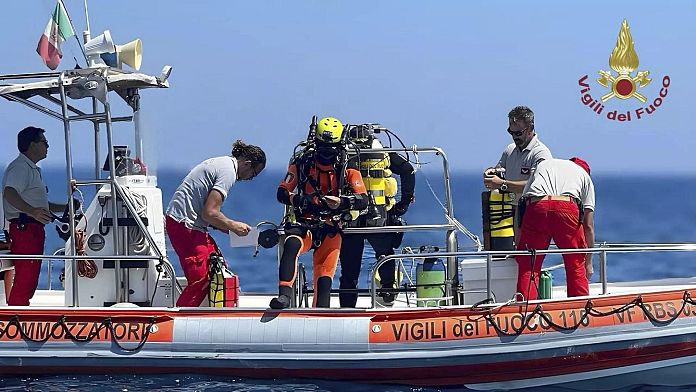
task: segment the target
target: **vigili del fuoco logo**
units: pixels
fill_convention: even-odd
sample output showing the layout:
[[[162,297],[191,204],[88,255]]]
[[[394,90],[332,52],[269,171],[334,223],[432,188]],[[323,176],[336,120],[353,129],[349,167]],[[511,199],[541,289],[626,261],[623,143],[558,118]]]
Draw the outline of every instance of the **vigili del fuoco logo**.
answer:
[[[578,80],[581,96],[579,100],[597,115],[604,115],[606,119],[620,122],[635,121],[650,117],[664,102],[668,94],[668,89],[670,85],[670,77],[666,75],[662,77],[659,93],[655,94],[655,98],[650,100],[646,97],[647,93],[641,90],[653,81],[649,78],[650,70],[639,70],[639,60],[627,21],[623,20],[615,47],[609,57],[609,65],[612,71],[600,70],[597,82],[600,86],[608,90],[598,99],[592,96],[589,76],[585,75]],[[618,100],[639,101],[640,105],[629,110],[621,109],[614,109],[606,106]]]

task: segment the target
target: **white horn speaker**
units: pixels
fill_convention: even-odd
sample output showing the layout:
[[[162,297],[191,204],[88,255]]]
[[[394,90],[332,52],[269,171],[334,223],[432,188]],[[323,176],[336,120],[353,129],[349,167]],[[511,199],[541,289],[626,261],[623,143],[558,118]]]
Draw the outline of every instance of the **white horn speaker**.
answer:
[[[113,42],[110,31],[106,30],[100,35],[86,42],[84,46],[86,56],[88,57],[88,66],[105,66],[104,61],[101,59],[100,54],[114,52],[116,48]]]
[[[128,65],[135,70],[139,70],[141,65],[142,59],[142,43],[140,39],[136,39],[124,45],[116,45],[116,52],[119,64],[124,63]]]

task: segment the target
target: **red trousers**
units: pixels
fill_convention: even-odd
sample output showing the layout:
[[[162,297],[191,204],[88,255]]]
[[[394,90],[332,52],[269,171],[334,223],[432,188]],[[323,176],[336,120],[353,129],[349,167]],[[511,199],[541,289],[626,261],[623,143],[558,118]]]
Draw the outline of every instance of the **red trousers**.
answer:
[[[577,248],[587,248],[583,227],[579,220],[579,212],[577,204],[573,201],[544,199],[528,205],[524,214],[517,249],[522,250],[530,249],[543,250],[548,249],[552,237],[558,248],[562,249]],[[537,299],[537,288],[544,255],[537,255],[533,263],[530,256],[517,256],[518,269],[517,292],[521,293],[525,299]],[[563,255],[567,281],[567,293],[569,297],[589,295],[589,283],[586,276],[584,264],[585,254],[581,253]],[[534,283],[530,283],[533,274]]]
[[[7,300],[8,305],[13,306],[28,306],[37,288],[41,267],[42,260],[13,260],[15,271],[15,275],[13,287]],[[44,225],[37,223],[28,223],[24,224],[24,229],[20,230],[17,223],[10,223],[10,239],[11,237],[10,250],[11,254],[30,254],[38,255],[43,254],[45,237]]]
[[[209,268],[208,261],[210,254],[217,252],[217,247],[215,242],[208,233],[189,228],[183,222],[178,222],[168,216],[166,218],[166,230],[172,245],[179,258],[182,268],[188,283],[182,292],[177,302],[177,306],[182,307],[198,307],[209,292],[210,283],[208,273]]]

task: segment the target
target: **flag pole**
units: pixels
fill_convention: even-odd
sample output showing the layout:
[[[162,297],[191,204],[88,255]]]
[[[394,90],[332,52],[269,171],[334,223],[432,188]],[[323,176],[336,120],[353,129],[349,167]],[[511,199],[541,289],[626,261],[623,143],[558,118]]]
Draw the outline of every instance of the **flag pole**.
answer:
[[[90,30],[89,17],[88,13],[87,0],[84,0],[84,4],[86,23],[86,33],[89,34],[90,34]]]
[[[78,31],[76,30],[67,8],[63,2],[63,0],[58,0],[65,11],[73,31],[74,32]],[[76,40],[77,41],[85,60],[85,63],[89,66],[87,62],[87,57],[83,46],[76,34],[74,34],[74,36]],[[87,22],[88,27],[89,26],[89,22]],[[85,8],[86,6],[86,0],[85,1]]]

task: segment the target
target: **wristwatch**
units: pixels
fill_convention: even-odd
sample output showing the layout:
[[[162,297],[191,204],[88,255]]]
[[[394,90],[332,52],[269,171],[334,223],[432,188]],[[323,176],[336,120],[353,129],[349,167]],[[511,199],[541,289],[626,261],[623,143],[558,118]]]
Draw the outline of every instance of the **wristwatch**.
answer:
[[[503,182],[499,189],[504,192],[508,190],[507,180],[503,180]]]

